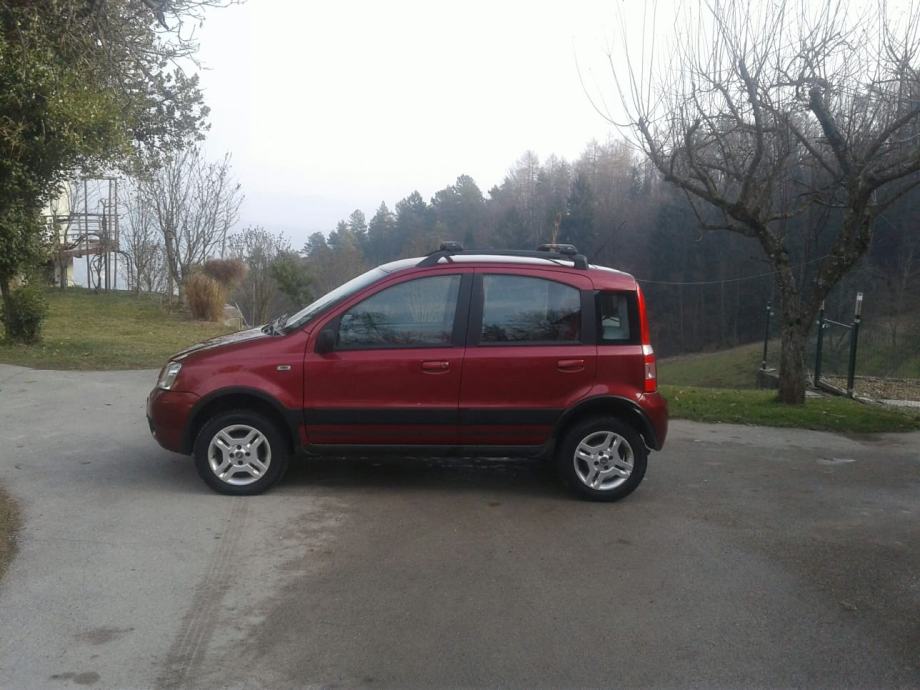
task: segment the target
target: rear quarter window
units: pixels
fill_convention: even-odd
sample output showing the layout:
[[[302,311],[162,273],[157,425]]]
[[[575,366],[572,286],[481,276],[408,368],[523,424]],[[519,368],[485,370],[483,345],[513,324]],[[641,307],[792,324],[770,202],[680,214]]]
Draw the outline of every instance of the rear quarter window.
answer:
[[[639,344],[638,308],[635,292],[604,291],[597,294],[598,342],[602,344]]]

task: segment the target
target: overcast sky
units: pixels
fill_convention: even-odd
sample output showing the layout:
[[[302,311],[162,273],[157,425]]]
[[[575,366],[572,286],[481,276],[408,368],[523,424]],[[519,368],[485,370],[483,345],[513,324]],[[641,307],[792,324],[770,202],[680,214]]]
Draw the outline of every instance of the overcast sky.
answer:
[[[575,2],[357,2],[305,2],[301,0],[250,0],[244,4],[211,12],[200,34],[205,98],[213,112],[206,148],[213,157],[230,150],[235,172],[246,193],[241,222],[285,231],[299,247],[310,232],[330,229],[356,207],[371,215],[382,200],[390,205],[417,188],[426,199],[464,173],[472,175],[485,193],[526,149],[574,159],[591,138],[606,139],[612,129],[594,110],[580,86],[576,59],[599,80],[605,76],[600,66],[617,17],[612,0]]]

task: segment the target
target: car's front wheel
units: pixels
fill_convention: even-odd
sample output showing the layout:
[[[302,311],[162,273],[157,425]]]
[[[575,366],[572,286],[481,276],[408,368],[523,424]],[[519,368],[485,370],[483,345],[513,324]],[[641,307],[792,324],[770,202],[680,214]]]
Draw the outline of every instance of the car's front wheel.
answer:
[[[634,427],[615,418],[593,417],[575,424],[568,430],[557,450],[556,458],[557,468],[563,481],[581,497],[598,501],[613,501],[624,497],[634,491],[644,477],[647,464],[647,450],[641,436]]]
[[[259,414],[243,410],[238,410],[219,414],[204,424],[197,437],[194,446],[195,465],[200,476],[211,488],[220,493],[234,495],[254,495],[262,492],[281,479],[287,467],[290,453],[284,437],[273,422]]]

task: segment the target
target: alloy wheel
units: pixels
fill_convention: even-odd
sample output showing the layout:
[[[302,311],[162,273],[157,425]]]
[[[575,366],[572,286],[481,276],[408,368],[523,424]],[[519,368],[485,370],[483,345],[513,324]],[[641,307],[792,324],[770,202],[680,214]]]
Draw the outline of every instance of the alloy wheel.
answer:
[[[223,482],[236,486],[245,486],[253,483],[264,477],[271,463],[271,448],[267,437],[256,428],[245,424],[234,424],[225,427],[213,435],[208,448],[208,463],[215,476]]]
[[[622,436],[612,431],[599,430],[588,434],[577,446],[573,458],[575,474],[586,487],[600,491],[612,490],[620,486],[630,478],[634,467],[634,452],[628,441]]]

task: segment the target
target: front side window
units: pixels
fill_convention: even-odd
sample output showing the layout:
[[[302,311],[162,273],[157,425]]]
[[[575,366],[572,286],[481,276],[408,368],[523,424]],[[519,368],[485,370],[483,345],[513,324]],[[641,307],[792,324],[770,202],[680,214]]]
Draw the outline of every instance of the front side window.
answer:
[[[501,275],[483,275],[483,298],[482,325],[479,343],[570,343],[579,341],[581,334],[581,295],[578,289],[554,281],[523,276]]]
[[[440,346],[450,346],[460,284],[460,274],[416,279],[387,288],[351,308],[341,317],[338,336],[338,347],[344,349]]]

